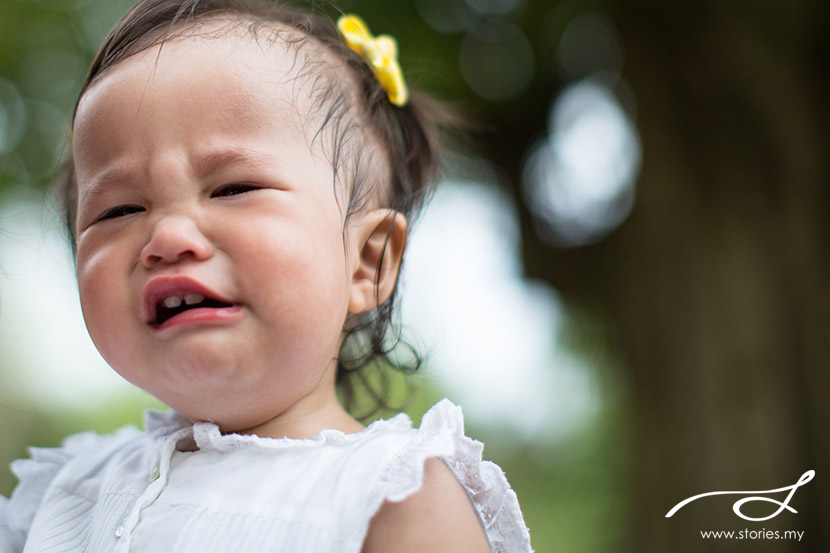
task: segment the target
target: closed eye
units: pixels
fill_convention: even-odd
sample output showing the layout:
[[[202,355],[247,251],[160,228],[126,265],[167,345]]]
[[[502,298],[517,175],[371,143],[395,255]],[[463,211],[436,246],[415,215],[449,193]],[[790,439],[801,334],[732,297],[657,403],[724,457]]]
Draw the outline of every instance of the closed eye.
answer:
[[[247,184],[231,184],[220,187],[211,194],[211,198],[234,196],[261,189],[261,187]]]
[[[132,214],[145,211],[144,207],[136,205],[120,205],[105,211],[95,222],[121,217]]]

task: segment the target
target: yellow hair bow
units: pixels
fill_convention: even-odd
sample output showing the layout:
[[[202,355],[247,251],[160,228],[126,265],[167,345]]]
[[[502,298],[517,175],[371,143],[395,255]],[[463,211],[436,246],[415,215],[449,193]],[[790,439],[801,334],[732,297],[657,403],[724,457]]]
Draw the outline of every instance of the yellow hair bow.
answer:
[[[373,36],[364,21],[358,16],[351,14],[345,14],[338,19],[337,26],[344,40],[348,46],[365,60],[386,92],[392,104],[401,107],[407,103],[409,95],[398,60],[398,52],[397,43],[394,38],[388,35]]]

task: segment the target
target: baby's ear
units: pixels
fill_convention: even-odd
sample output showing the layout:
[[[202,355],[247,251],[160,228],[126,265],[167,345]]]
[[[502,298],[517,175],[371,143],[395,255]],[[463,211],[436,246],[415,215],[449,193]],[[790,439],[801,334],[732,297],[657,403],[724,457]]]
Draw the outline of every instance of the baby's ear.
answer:
[[[350,230],[352,271],[351,293],[348,308],[349,312],[354,314],[373,309],[390,297],[395,288],[406,242],[407,222],[403,215],[390,209],[378,209],[355,217]]]

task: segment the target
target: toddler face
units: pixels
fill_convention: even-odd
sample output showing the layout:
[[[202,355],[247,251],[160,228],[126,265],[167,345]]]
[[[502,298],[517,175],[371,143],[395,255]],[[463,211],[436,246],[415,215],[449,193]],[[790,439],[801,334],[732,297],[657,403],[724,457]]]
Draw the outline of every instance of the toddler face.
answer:
[[[214,420],[226,431],[247,429],[295,407],[333,399],[333,372],[349,303],[353,268],[358,263],[350,224],[344,245],[344,218],[335,196],[332,166],[317,143],[312,145],[310,83],[296,75],[297,55],[278,44],[259,45],[245,36],[176,39],[126,59],[104,74],[82,97],[76,117],[73,148],[78,186],[77,269],[83,313],[92,339],[106,360],[123,376],[193,420]]]

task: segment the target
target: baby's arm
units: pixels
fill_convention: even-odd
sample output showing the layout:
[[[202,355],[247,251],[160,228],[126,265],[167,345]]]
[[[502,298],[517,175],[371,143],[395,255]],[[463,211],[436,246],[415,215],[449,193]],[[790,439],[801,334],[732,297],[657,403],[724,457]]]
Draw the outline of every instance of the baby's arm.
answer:
[[[385,502],[372,520],[361,553],[384,553],[392,550],[398,553],[448,552],[459,553],[487,553],[491,551],[483,528],[472,504],[463,488],[447,466],[436,457],[426,460],[422,489],[400,502]]]

